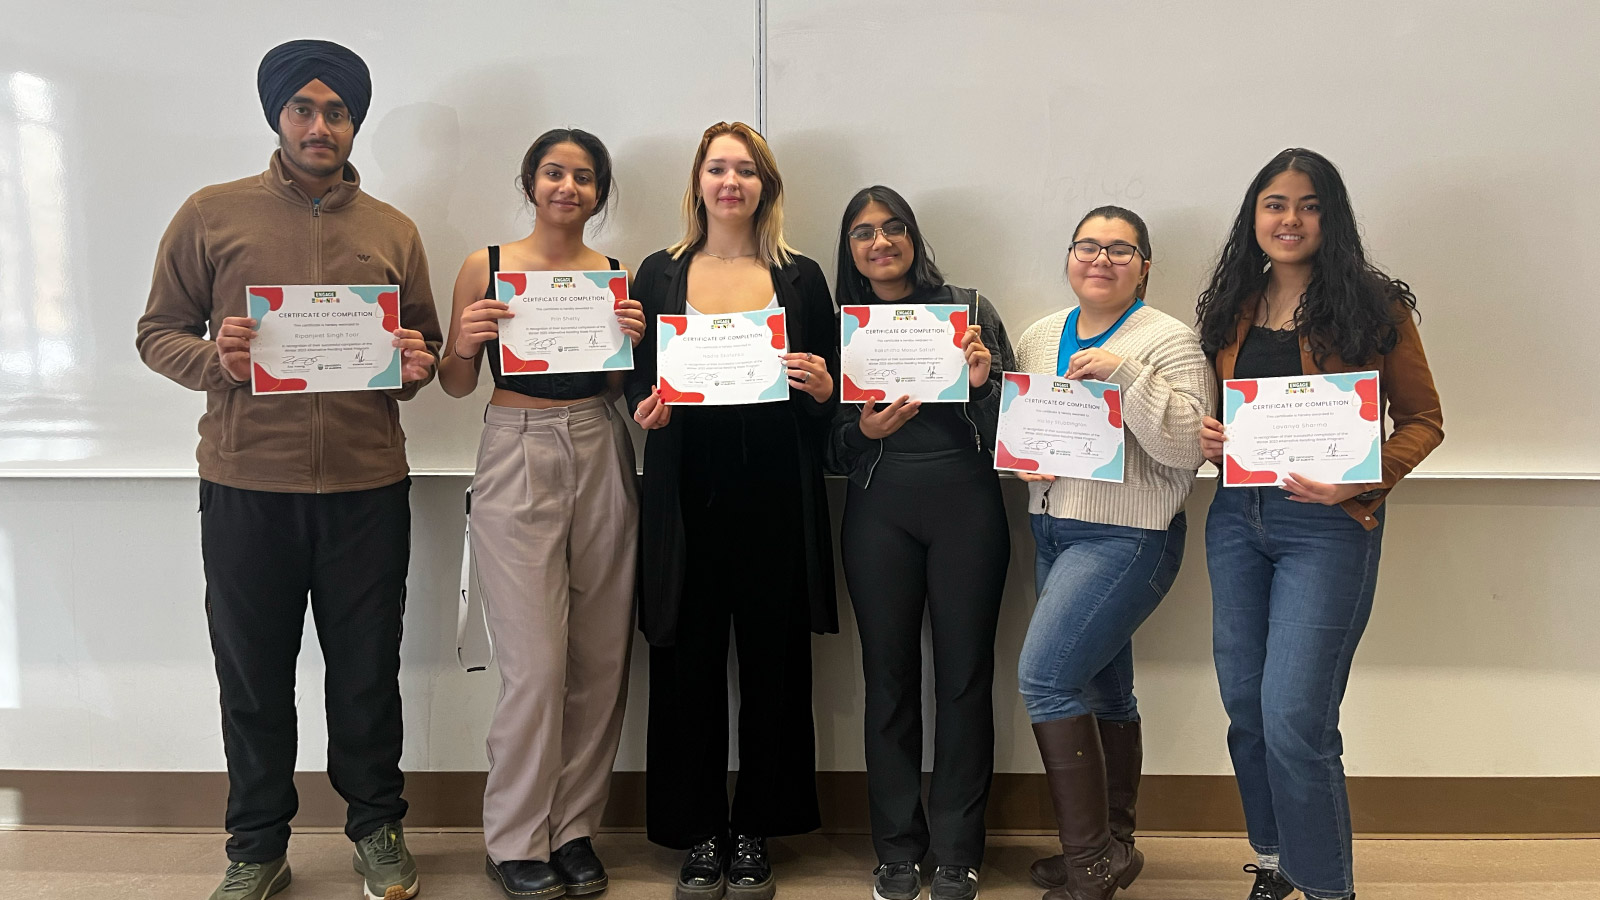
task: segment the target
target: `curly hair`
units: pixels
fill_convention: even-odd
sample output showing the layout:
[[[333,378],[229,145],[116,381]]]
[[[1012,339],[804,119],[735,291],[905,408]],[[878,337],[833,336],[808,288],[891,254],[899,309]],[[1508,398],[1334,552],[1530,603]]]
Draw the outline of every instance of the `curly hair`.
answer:
[[[1197,324],[1203,348],[1209,357],[1234,342],[1243,306],[1264,295],[1271,263],[1254,235],[1256,200],[1274,178],[1286,171],[1302,172],[1309,178],[1321,209],[1321,244],[1312,262],[1312,276],[1293,318],[1296,332],[1310,340],[1313,356],[1319,366],[1332,354],[1355,366],[1392,351],[1398,339],[1398,323],[1405,315],[1416,315],[1416,299],[1407,283],[1389,277],[1367,260],[1346,187],[1336,167],[1324,156],[1301,147],[1282,150],[1259,171],[1247,190],[1227,240],[1220,252],[1207,288],[1201,293],[1197,306]]]

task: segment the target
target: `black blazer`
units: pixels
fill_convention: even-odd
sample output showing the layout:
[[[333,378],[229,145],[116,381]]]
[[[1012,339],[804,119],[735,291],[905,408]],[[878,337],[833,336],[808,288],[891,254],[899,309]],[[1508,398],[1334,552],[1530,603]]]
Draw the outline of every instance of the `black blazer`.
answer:
[[[681,431],[677,421],[647,433],[641,494],[638,579],[640,628],[651,646],[673,646],[685,572],[685,533],[680,502]],[[804,523],[806,584],[812,632],[821,634],[838,632],[833,549],[822,462],[830,423],[839,405],[837,387],[829,400],[819,403],[807,393],[791,388],[788,402],[801,462],[796,475]],[[790,265],[770,268],[778,304],[785,310],[791,352],[809,352],[823,357],[836,385],[839,381],[839,320],[821,269],[812,259],[796,255]],[[649,395],[656,382],[657,315],[686,313],[689,252],[675,260],[663,249],[643,260],[634,278],[633,293],[645,310],[646,330],[635,352],[634,368],[624,382],[630,413]]]

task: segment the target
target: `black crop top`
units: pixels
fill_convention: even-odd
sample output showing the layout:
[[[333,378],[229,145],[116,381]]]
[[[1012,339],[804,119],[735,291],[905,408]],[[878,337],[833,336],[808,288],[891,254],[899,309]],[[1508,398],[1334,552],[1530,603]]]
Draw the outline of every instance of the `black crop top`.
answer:
[[[530,397],[554,400],[581,400],[603,394],[607,387],[607,374],[603,372],[543,374],[537,375],[506,375],[501,371],[499,342],[496,337],[487,343],[488,360],[495,387]],[[490,276],[485,299],[495,299],[495,276],[500,270],[500,247],[495,245],[487,247]],[[621,269],[618,259],[607,257],[612,272]]]
[[[1297,376],[1303,374],[1298,334],[1294,328],[1276,330],[1256,325],[1251,327],[1237,355],[1233,378],[1238,379]]]

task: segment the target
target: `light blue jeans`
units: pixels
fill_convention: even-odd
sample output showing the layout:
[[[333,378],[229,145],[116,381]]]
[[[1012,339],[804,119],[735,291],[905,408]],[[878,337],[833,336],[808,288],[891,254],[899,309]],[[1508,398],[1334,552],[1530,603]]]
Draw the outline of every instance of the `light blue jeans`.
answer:
[[[1213,647],[1222,700],[1230,719],[1228,743],[1246,817],[1249,841],[1258,853],[1280,855],[1280,873],[1312,900],[1338,900],[1354,893],[1350,817],[1343,770],[1339,714],[1353,656],[1371,612],[1382,540],[1382,507],[1378,527],[1368,532],[1338,507],[1297,503],[1280,488],[1218,488],[1207,519],[1206,542],[1214,610]]]
[[[1133,688],[1132,634],[1154,610],[1173,585],[1183,557],[1187,525],[1181,510],[1164,531],[1098,524],[1034,513],[1030,520],[1036,543],[1036,584],[1038,599],[1019,659],[1019,684],[1031,722],[1038,723],[1091,713],[1106,721],[1135,722],[1139,719]]]

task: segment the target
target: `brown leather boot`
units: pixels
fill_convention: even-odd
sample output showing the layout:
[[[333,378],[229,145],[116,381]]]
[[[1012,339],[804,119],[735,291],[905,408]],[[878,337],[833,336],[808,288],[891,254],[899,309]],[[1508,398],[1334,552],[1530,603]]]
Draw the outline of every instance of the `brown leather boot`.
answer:
[[[1122,723],[1097,720],[1106,768],[1108,804],[1108,829],[1113,837],[1133,848],[1136,817],[1135,811],[1142,766],[1142,730],[1139,722]],[[1048,889],[1061,887],[1066,883],[1068,867],[1064,855],[1058,854],[1037,860],[1030,867],[1030,874],[1035,884]]]
[[[1044,900],[1109,900],[1118,888],[1130,885],[1143,866],[1142,853],[1112,837],[1109,828],[1106,767],[1098,727],[1092,714],[1034,724],[1033,729],[1045,768],[1063,852],[1064,878],[1044,895]]]

